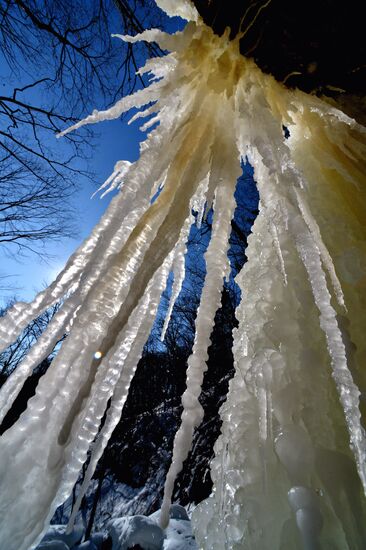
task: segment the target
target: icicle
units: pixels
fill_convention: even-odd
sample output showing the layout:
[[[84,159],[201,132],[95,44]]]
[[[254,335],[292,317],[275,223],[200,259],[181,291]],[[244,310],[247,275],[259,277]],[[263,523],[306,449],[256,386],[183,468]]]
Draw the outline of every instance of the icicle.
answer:
[[[210,178],[210,172],[204,179],[200,184],[198,189],[197,194],[192,203],[192,209],[197,212],[196,223],[197,228],[200,229],[203,221],[205,212],[206,204],[206,196]]]
[[[172,53],[167,55],[162,58],[152,58],[147,60],[144,66],[140,68],[137,72],[141,76],[148,73],[150,81],[161,80],[159,79],[166,78],[169,73],[175,69],[177,65],[177,61],[175,53]],[[141,116],[147,116],[146,113],[149,113],[151,108],[142,111]],[[135,117],[139,117],[138,113]],[[131,121],[135,119],[132,117]]]
[[[191,21],[197,21],[199,17],[198,13],[193,3],[189,0],[182,0],[178,3],[174,0],[156,0],[156,4],[164,11],[170,16],[177,16],[181,17],[186,20]]]
[[[187,387],[182,397],[183,411],[181,424],[174,439],[172,462],[166,477],[163,500],[160,517],[160,525],[165,529],[169,522],[169,511],[175,480],[182,467],[191,446],[194,428],[201,422],[203,415],[203,409],[199,402],[199,398],[208,356],[207,351],[213,326],[215,314],[220,305],[223,280],[229,265],[227,254],[228,244],[231,227],[231,221],[235,207],[234,192],[236,180],[240,173],[238,160],[235,154],[235,145],[231,142],[229,146],[218,139],[214,146],[214,150],[221,152],[222,156],[215,157],[210,176],[217,184],[214,217],[211,240],[205,255],[206,267],[207,272],[195,323],[196,333],[192,354],[188,360],[187,375]]]
[[[156,82],[151,84],[148,88],[145,88],[136,92],[132,95],[121,99],[114,106],[107,110],[103,111],[94,110],[92,114],[63,131],[57,134],[58,138],[62,137],[73,131],[78,129],[83,126],[90,124],[94,124],[102,121],[111,120],[119,117],[124,113],[134,107],[140,107],[157,100],[161,89],[161,82]]]
[[[112,398],[104,424],[99,433],[96,440],[92,446],[90,460],[74,506],[69,521],[67,531],[71,532],[84,495],[86,492],[95,470],[97,464],[102,455],[112,433],[119,421],[121,416],[123,407],[127,397],[131,380],[134,374],[146,340],[146,334],[149,334],[155,319],[156,312],[159,304],[160,296],[165,286],[171,263],[171,255],[170,255],[154,278],[152,282],[147,289],[145,296],[137,314],[140,323],[137,329],[137,333],[132,339],[133,343],[130,349],[126,354],[125,342],[121,343],[124,349],[121,351],[121,344],[114,358],[113,356],[110,362],[117,371],[120,365],[120,372],[119,377],[114,389],[111,387]]]
[[[360,419],[359,402],[360,392],[353,380],[347,365],[347,358],[341,332],[337,322],[336,313],[331,305],[331,297],[327,287],[325,274],[322,269],[319,255],[312,245],[310,237],[304,236],[302,240],[297,243],[298,249],[309,277],[315,301],[320,313],[320,325],[326,336],[330,356],[333,375],[344,411],[349,433],[352,448],[355,455],[358,471],[366,494],[366,472],[365,468],[366,452],[366,441],[363,428]]]
[[[270,231],[272,235],[273,242],[279,262],[282,275],[283,276],[284,284],[287,285],[287,276],[283,257],[276,227],[273,221],[270,218],[269,223],[270,227]]]
[[[157,116],[153,117],[142,125],[139,129],[143,132],[145,132],[149,129],[160,120],[160,116]]]
[[[34,486],[33,503],[38,512],[26,537],[21,542],[22,532],[20,528],[18,538],[13,536],[12,518],[17,517],[10,505],[2,510],[2,523],[3,537],[9,550],[26,548],[30,541],[38,538],[56,505],[60,504],[66,497],[76,479],[81,465],[86,459],[88,447],[96,433],[106,405],[106,389],[115,383],[118,372],[108,369],[109,355],[113,354],[119,334],[124,328],[152,275],[174,247],[178,239],[181,227],[189,212],[190,201],[208,168],[209,155],[205,140],[212,132],[212,122],[206,111],[210,105],[210,98],[199,102],[195,118],[184,125],[184,129],[169,143],[167,154],[174,149],[175,155],[170,164],[164,189],[157,200],[152,204],[144,198],[145,209],[138,208],[127,216],[130,223],[135,216],[135,224],[124,238],[124,244],[111,257],[111,262],[102,279],[97,282],[85,279],[87,294],[78,311],[70,334],[64,342],[51,367],[40,381],[36,395],[29,402],[28,409],[16,425],[5,433],[0,444],[5,455],[12,454],[25,436],[23,430],[27,430],[27,446],[23,446],[23,453],[18,452],[18,461],[27,460],[30,440],[37,441],[40,448],[45,447],[47,439],[50,443],[49,452],[28,468],[24,468],[25,479],[15,478],[15,471],[11,472],[11,466],[7,465],[7,478],[3,480],[3,490],[10,491],[10,485],[19,492],[18,507],[29,497],[24,491],[29,476],[34,476],[34,472],[42,468],[46,473]],[[193,146],[197,154],[192,157],[187,154]],[[38,421],[39,413],[44,420],[42,430]],[[48,416],[51,405],[55,415]],[[134,169],[129,172],[129,179],[133,177]],[[64,380],[62,392],[60,388],[60,380]],[[13,430],[17,430],[17,437],[13,438]],[[126,194],[127,181],[124,188]]]
[[[153,104],[153,106],[141,111],[137,111],[128,121],[129,126],[130,125],[134,122],[140,118],[144,118],[147,117],[155,112],[156,112],[155,106]]]
[[[133,36],[116,34],[112,34],[112,37],[116,37],[119,38],[125,42],[132,43],[138,42],[140,41],[153,42],[157,43],[159,47],[165,50],[172,50],[179,51],[186,43],[186,35],[180,32],[178,32],[173,35],[169,34],[158,29],[148,29],[139,34]]]
[[[64,335],[68,324],[73,314],[73,309],[70,303],[57,312],[37,341],[20,364],[17,367],[14,373],[8,378],[0,389],[0,425],[19,393],[26,379],[32,374],[33,370],[45,360],[52,352],[56,344]]]
[[[192,221],[192,216],[190,215],[187,219],[182,229],[178,245],[176,247],[172,270],[174,278],[169,302],[161,335],[161,341],[164,341],[166,333],[174,306],[179,295],[185,278],[185,256],[187,249],[186,245]]]
[[[361,544],[364,539],[362,526],[355,527],[344,519],[351,509],[356,509],[360,522],[365,509],[357,482],[350,491],[351,468],[334,491],[326,476],[327,459],[341,462],[347,451],[336,438],[339,420],[335,420],[334,403],[328,404],[332,390],[328,385],[322,372],[324,352],[313,329],[315,320],[301,264],[296,252],[296,243],[308,234],[309,254],[317,254],[321,270],[318,246],[339,300],[342,295],[335,271],[320,237],[311,223],[312,215],[302,211],[295,193],[300,189],[302,195],[311,195],[309,180],[324,185],[324,180],[318,181],[318,172],[308,170],[307,161],[318,157],[320,146],[314,155],[311,139],[306,140],[309,149],[306,155],[301,140],[289,149],[281,134],[281,118],[289,115],[292,94],[283,94],[268,82],[256,83],[257,74],[252,73],[236,98],[240,123],[237,142],[241,155],[248,155],[254,168],[261,199],[260,212],[248,241],[248,261],[238,281],[244,300],[236,314],[240,324],[234,338],[236,374],[231,384],[228,399],[221,412],[223,419],[222,435],[216,444],[216,457],[212,465],[213,495],[197,507],[192,517],[199,545],[210,550],[220,550],[227,547],[254,548],[300,548],[301,540],[306,544],[326,545],[330,539],[338,550],[349,549]],[[290,494],[283,488],[295,477],[293,493],[316,494],[308,485],[310,473],[333,504],[321,503],[321,510],[312,502],[311,509],[296,508],[294,531],[289,513]],[[347,369],[345,387],[352,382],[348,404],[345,391],[341,401],[347,419],[351,414],[356,441],[352,443],[358,462],[364,451],[357,390]],[[318,220],[326,213],[327,199],[323,192],[319,199]],[[309,410],[313,405],[313,411],[324,410],[323,418],[310,419]],[[305,134],[299,108],[297,113],[298,133]],[[264,366],[267,362],[271,375],[263,385]],[[284,280],[284,258],[286,262],[286,285],[279,284],[279,271]],[[329,456],[319,453],[317,445],[328,447]],[[341,506],[337,500],[339,492],[348,493]],[[333,182],[327,180],[325,191],[332,191]],[[278,216],[277,205],[281,205],[284,215]],[[334,536],[332,528],[347,535]],[[280,437],[272,439],[283,424]],[[300,418],[307,431],[296,424]],[[264,348],[267,359],[259,358]],[[312,193],[317,197],[318,187],[314,186]],[[337,344],[342,335],[337,328]],[[343,216],[333,217],[336,224]],[[297,491],[296,483],[305,485]],[[319,355],[312,356],[314,346]],[[271,428],[272,413],[276,421]],[[280,252],[275,242],[281,242]],[[279,461],[286,472],[280,471]],[[334,248],[340,253],[337,241]]]
[[[295,191],[299,206],[304,219],[310,231],[316,245],[319,251],[324,265],[329,274],[337,300],[340,305],[345,308],[344,298],[342,288],[336,273],[332,259],[322,239],[318,225],[308,209],[304,200],[299,191],[295,187]]]
[[[0,322],[1,349],[11,343],[30,321],[59,300],[62,304],[46,331],[0,392],[3,415],[36,365],[47,356],[64,331],[70,331],[20,419],[0,438],[0,513],[1,539],[7,550],[26,550],[40,539],[56,506],[68,496],[100,426],[109,397],[112,403],[95,444],[79,500],[122,410],[129,383],[146,341],[175,249],[178,253],[170,312],[182,284],[185,235],[191,208],[198,209],[198,218],[214,204],[213,233],[206,255],[207,274],[196,321],[197,334],[188,367],[182,422],[175,439],[172,463],[167,478],[160,523],[167,524],[174,481],[188,452],[193,432],[203,413],[198,398],[206,365],[207,349],[225,275],[229,269],[227,251],[235,183],[240,171],[239,157],[247,154],[255,170],[261,200],[260,211],[248,241],[248,262],[238,280],[244,299],[236,311],[240,324],[234,343],[236,373],[231,383],[228,399],[222,410],[223,426],[212,467],[213,495],[193,512],[198,542],[208,550],[221,550],[227,547],[272,549],[332,544],[336,550],[360,547],[365,539],[362,518],[365,505],[342,432],[343,408],[360,476],[365,486],[364,464],[366,449],[358,405],[360,391],[365,392],[366,379],[361,366],[366,348],[364,341],[365,282],[363,267],[366,256],[364,171],[365,130],[318,98],[295,90],[289,91],[240,54],[238,40],[229,41],[227,32],[220,38],[204,25],[190,1],[158,0],[168,14],[182,16],[191,21],[182,32],[170,38],[154,30],[126,40],[153,39],[173,50],[167,57],[148,61],[139,74],[150,73],[152,84],[104,111],[97,111],[59,135],[90,123],[112,119],[134,107],[149,105],[140,116],[155,115],[145,126],[156,125],[140,148],[140,159],[131,166],[119,163],[101,190],[121,187],[104,216],[53,283],[30,304],[15,304]],[[349,324],[341,336],[322,264],[329,274],[339,304],[347,303]],[[334,395],[336,387],[327,371],[327,345],[342,408]],[[325,496],[319,505],[313,483],[319,484]],[[345,345],[354,349],[347,366]],[[290,129],[290,138],[284,141],[282,124]],[[353,269],[346,263],[350,254],[355,258]]]
[[[101,194],[101,198],[104,198],[104,196],[120,186],[121,183],[128,172],[131,166],[131,162],[126,160],[120,160],[115,164],[114,171],[92,196],[92,198],[99,192],[105,189],[105,191]]]

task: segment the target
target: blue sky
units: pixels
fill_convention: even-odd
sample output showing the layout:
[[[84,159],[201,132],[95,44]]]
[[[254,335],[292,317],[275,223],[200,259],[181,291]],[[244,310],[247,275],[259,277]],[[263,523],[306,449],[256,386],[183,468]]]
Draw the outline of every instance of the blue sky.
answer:
[[[92,199],[92,195],[111,173],[115,164],[119,160],[135,161],[139,155],[139,143],[146,136],[139,131],[141,120],[128,125],[128,116],[121,120],[107,121],[93,127],[96,136],[93,142],[94,148],[87,168],[95,174],[95,185],[83,180],[72,201],[77,210],[77,225],[79,232],[73,239],[64,239],[60,242],[47,244],[43,250],[48,256],[47,260],[43,260],[37,255],[19,256],[10,255],[8,251],[0,247],[0,277],[7,277],[0,279],[0,306],[4,305],[9,299],[15,297],[19,299],[29,301],[34,297],[36,293],[51,282],[62,268],[70,255],[87,236],[109,204],[111,194],[102,199],[97,195]],[[15,88],[23,78],[23,74],[15,74],[10,71],[0,53],[0,72],[2,87]],[[179,17],[165,21],[168,32],[174,32],[182,28],[185,24]],[[63,150],[62,140],[57,140],[55,135],[55,143],[49,145],[53,148],[59,148],[61,155]],[[105,107],[101,99],[97,105],[90,105],[90,111],[95,107],[101,109]],[[80,159],[80,167],[85,168],[85,162]]]
[[[10,276],[3,282],[3,286],[8,284],[14,289],[0,291],[0,297],[3,302],[15,294],[20,299],[28,301],[34,297],[35,293],[51,282],[62,268],[70,255],[75,249],[90,232],[110,202],[111,194],[102,199],[97,194],[92,200],[91,196],[99,185],[103,183],[113,170],[114,165],[118,160],[125,159],[132,161],[137,160],[139,153],[139,143],[145,136],[138,130],[141,120],[127,126],[127,119],[100,123],[96,129],[97,135],[94,141],[95,145],[90,163],[90,168],[96,175],[96,186],[86,182],[82,184],[81,188],[75,195],[73,200],[78,212],[77,224],[80,233],[75,239],[65,239],[60,243],[50,243],[44,250],[53,257],[44,262],[37,256],[33,255],[12,257],[0,248],[0,274]],[[56,146],[60,143],[55,138]]]

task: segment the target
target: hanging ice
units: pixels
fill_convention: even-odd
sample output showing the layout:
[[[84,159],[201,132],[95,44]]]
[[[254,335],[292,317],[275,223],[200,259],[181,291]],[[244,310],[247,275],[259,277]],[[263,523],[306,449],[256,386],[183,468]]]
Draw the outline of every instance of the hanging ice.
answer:
[[[48,354],[63,333],[70,332],[20,419],[0,439],[0,540],[6,550],[25,550],[37,544],[56,508],[68,497],[93,442],[86,481],[90,478],[121,412],[134,370],[150,330],[170,269],[176,276],[175,300],[182,281],[182,261],[192,208],[198,208],[202,215],[205,202],[214,204],[212,239],[206,254],[207,273],[196,323],[196,338],[189,364],[182,422],[175,441],[172,465],[168,474],[161,521],[166,524],[174,480],[189,450],[192,434],[203,413],[198,398],[205,368],[210,334],[228,264],[226,254],[234,203],[233,194],[241,159],[247,156],[255,169],[262,204],[249,241],[248,262],[238,278],[243,298],[237,312],[240,325],[234,343],[236,371],[223,411],[223,428],[212,467],[214,493],[193,513],[198,544],[210,550],[258,548],[265,550],[309,548],[359,549],[366,537],[363,526],[366,446],[359,405],[360,395],[366,387],[362,363],[365,357],[366,265],[365,216],[366,196],[364,176],[365,130],[339,111],[312,96],[285,89],[239,54],[238,41],[216,36],[201,22],[189,1],[158,0],[165,11],[191,19],[183,32],[172,36],[153,30],[126,40],[153,40],[172,51],[163,59],[150,60],[140,72],[150,72],[154,78],[149,87],[117,102],[110,110],[94,113],[74,127],[118,117],[131,108],[149,106],[141,116],[154,113],[159,125],[150,132],[136,164],[119,163],[103,188],[122,187],[104,216],[55,281],[30,304],[16,304],[0,324],[0,338],[4,349],[33,318],[60,299],[64,303],[34,348],[0,391],[0,404],[3,417],[33,369]],[[291,137],[285,141],[281,126],[287,126]],[[110,399],[110,405],[102,430],[100,424]]]

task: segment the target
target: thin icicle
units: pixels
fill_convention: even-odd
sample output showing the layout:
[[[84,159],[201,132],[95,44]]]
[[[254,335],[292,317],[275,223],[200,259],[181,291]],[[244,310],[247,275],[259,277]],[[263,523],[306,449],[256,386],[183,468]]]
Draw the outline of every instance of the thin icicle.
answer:
[[[119,117],[124,113],[134,107],[141,107],[151,102],[157,101],[162,84],[159,81],[151,84],[149,87],[138,91],[131,95],[123,98],[110,108],[103,111],[94,110],[93,113],[82,120],[63,131],[57,134],[58,139],[86,125],[108,120],[112,120]]]
[[[198,21],[199,17],[197,10],[191,1],[192,0],[180,0],[179,3],[174,0],[156,0],[156,4],[166,13],[171,16],[178,16],[188,21]]]
[[[164,78],[166,78],[168,74],[176,68],[177,62],[175,52],[167,55],[162,58],[156,58],[148,59],[143,67],[140,68],[137,72],[138,75],[148,74],[150,82]],[[149,109],[143,111],[141,112],[146,113]],[[147,116],[144,114],[140,115],[143,116]],[[133,116],[131,120],[134,118]]]
[[[92,198],[98,193],[103,190],[105,191],[101,194],[101,198],[104,198],[104,196],[120,186],[122,182],[124,177],[127,175],[130,168],[132,164],[130,161],[124,160],[119,160],[115,165],[114,170],[104,183],[93,193]]]
[[[156,115],[158,116],[153,117],[142,125],[139,129],[143,132],[145,132],[151,128],[152,126],[160,121],[160,115]]]
[[[140,118],[144,118],[155,112],[156,112],[155,106],[153,106],[141,111],[137,111],[128,121],[129,126],[131,124]]]
[[[192,225],[192,217],[190,213],[182,229],[179,242],[176,248],[175,253],[172,270],[174,279],[169,303],[164,322],[163,328],[161,334],[161,341],[164,341],[166,333],[174,306],[179,295],[180,294],[185,277],[185,256],[187,249],[187,241],[191,225]]]
[[[149,42],[153,42],[157,43],[159,47],[165,50],[172,50],[179,51],[186,44],[187,38],[185,34],[178,32],[173,35],[169,34],[158,29],[148,29],[139,34],[132,36],[128,35],[112,34],[112,36],[120,39],[128,43],[133,43],[143,41]]]
[[[203,221],[205,212],[206,204],[206,195],[208,187],[210,176],[209,172],[200,184],[198,190],[197,194],[192,203],[192,209],[197,212],[196,223],[197,228],[200,229]]]
[[[311,213],[298,189],[294,188],[299,206],[304,219],[308,227],[321,256],[322,261],[329,274],[336,297],[339,304],[345,309],[345,305],[343,291],[335,270],[334,264],[330,255],[322,239],[319,227]]]
[[[276,226],[273,221],[274,220],[269,220],[269,224],[271,235],[272,235],[273,245],[275,248],[278,259],[280,266],[280,268],[284,282],[285,285],[287,285],[287,276],[283,256]]]

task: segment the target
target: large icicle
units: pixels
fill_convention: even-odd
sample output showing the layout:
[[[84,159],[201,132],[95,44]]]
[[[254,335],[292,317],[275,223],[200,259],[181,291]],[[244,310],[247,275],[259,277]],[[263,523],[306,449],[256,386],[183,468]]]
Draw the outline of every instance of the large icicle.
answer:
[[[127,344],[127,338],[123,339],[115,355],[110,360],[118,377],[115,386],[111,386],[108,395],[112,397],[104,424],[92,446],[90,460],[71,515],[68,529],[71,530],[82,500],[94,473],[97,464],[109,439],[121,416],[123,406],[127,397],[131,380],[134,374],[146,340],[146,336],[151,330],[159,303],[161,294],[165,286],[171,264],[171,257],[169,256],[151,282],[147,289],[141,305],[136,313],[135,327],[129,320],[131,326]]]
[[[315,302],[320,312],[320,325],[326,336],[335,382],[337,386],[349,430],[351,445],[354,452],[359,473],[363,486],[366,491],[366,444],[365,435],[360,420],[359,402],[360,392],[353,380],[347,364],[346,351],[341,332],[337,322],[336,312],[331,305],[331,298],[326,283],[325,274],[322,269],[319,256],[308,235],[296,244],[309,277]]]

